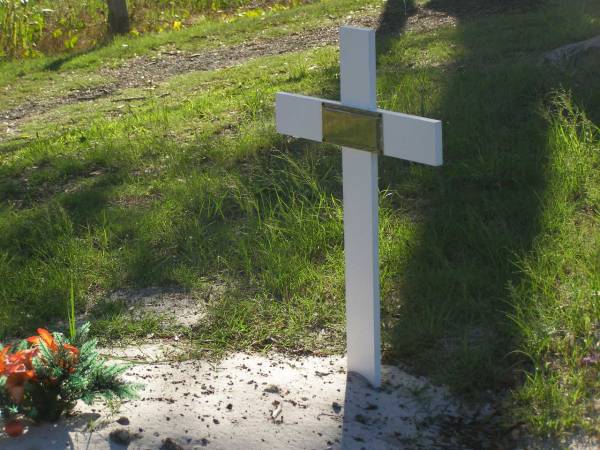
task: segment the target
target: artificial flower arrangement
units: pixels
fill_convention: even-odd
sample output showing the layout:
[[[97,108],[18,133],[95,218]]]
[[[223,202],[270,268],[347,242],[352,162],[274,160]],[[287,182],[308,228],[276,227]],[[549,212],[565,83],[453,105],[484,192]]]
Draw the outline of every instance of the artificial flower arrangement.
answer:
[[[5,345],[0,351],[0,413],[4,421],[4,429],[9,436],[16,437],[23,433],[24,425],[18,417],[23,416],[36,422],[57,421],[62,413],[71,410],[79,398],[89,405],[98,399],[122,399],[135,398],[138,386],[122,381],[121,376],[128,367],[124,365],[110,365],[97,353],[95,340],[89,338],[89,322],[76,331],[72,328],[70,340],[61,333],[53,333],[41,328],[37,330],[38,334],[20,342],[15,345]]]

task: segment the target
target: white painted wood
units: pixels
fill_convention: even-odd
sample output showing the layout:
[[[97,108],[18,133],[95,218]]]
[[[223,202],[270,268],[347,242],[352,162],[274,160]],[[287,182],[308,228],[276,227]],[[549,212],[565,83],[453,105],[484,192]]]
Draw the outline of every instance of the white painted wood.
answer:
[[[383,141],[384,155],[429,165],[438,166],[443,164],[442,149],[442,121],[399,113],[380,110],[383,117]]]
[[[317,98],[285,93],[278,93],[276,97],[276,119],[277,131],[282,134],[299,138],[303,138],[319,142],[322,141],[322,100]]]
[[[400,113],[377,109],[383,116],[383,139],[384,155],[414,162],[436,166],[442,165],[443,161],[442,152],[442,121]],[[282,134],[322,142],[322,104],[341,105],[341,102],[294,94],[278,93],[276,97],[276,115],[277,131]],[[370,110],[373,108],[361,108]]]
[[[376,110],[376,62],[375,39],[375,31],[371,29],[344,26],[340,28],[340,65],[341,103],[346,106],[372,110]]]
[[[345,270],[347,337],[347,357],[348,371],[360,373],[375,387],[379,387],[381,383],[380,340],[380,314],[378,244],[378,158],[376,154],[349,148],[343,147],[342,154],[343,177]],[[376,110],[375,67],[375,31],[366,29],[342,27],[340,31],[341,101],[343,105],[372,110]]]
[[[375,387],[379,387],[381,382],[380,361],[380,307],[379,284],[378,247],[378,158],[376,154],[343,147],[342,155],[343,177],[345,264],[346,309],[347,331],[347,358],[348,370],[359,373],[363,376]]]
[[[380,301],[378,247],[378,156],[374,153],[342,146],[344,218],[345,264],[348,370],[358,372],[368,379],[373,386],[379,387],[381,383],[380,342]],[[322,142],[322,102],[376,111],[376,71],[375,34],[373,30],[351,27],[341,27],[340,32],[341,102],[283,93],[278,94],[276,100],[276,112],[277,130],[283,134]],[[387,111],[379,110],[383,118],[383,155],[436,166],[442,164],[442,130],[440,121]]]

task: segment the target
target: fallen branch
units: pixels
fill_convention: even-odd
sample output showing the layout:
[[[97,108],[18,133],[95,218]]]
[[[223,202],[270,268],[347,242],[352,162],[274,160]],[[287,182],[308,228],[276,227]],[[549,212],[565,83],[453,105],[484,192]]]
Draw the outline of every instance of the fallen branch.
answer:
[[[129,97],[127,98],[123,98],[113,99],[112,102],[127,102],[131,101],[144,100],[148,98],[149,97]]]
[[[547,52],[543,54],[543,61],[555,64],[559,64],[575,58],[580,54],[591,49],[600,49],[600,36],[596,36],[596,37],[583,41],[563,46]]]
[[[150,98],[151,97],[145,96],[141,96],[137,97],[131,97],[121,98],[110,100],[113,102],[127,102],[143,100]],[[157,96],[155,97],[158,98],[162,98],[170,95],[170,93],[164,93]]]

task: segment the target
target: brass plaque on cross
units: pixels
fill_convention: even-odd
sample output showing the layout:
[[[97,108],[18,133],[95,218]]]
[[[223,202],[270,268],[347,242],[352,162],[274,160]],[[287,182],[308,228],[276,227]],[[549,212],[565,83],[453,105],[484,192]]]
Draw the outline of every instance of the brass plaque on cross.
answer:
[[[322,122],[323,142],[377,153],[382,153],[383,148],[382,141],[382,113],[353,108],[324,102],[322,105]]]

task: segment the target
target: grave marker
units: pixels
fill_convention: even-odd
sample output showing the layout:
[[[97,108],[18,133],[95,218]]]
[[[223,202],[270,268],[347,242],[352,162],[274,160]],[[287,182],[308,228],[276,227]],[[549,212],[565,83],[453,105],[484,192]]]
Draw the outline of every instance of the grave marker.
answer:
[[[278,132],[295,137],[342,145],[346,302],[348,371],[360,372],[375,388],[381,385],[380,328],[380,299],[378,255],[378,154],[435,166],[442,165],[442,126],[441,121],[377,109],[376,100],[375,30],[343,26],[340,30],[340,64],[341,102],[287,93],[278,93],[276,100],[276,119]]]

